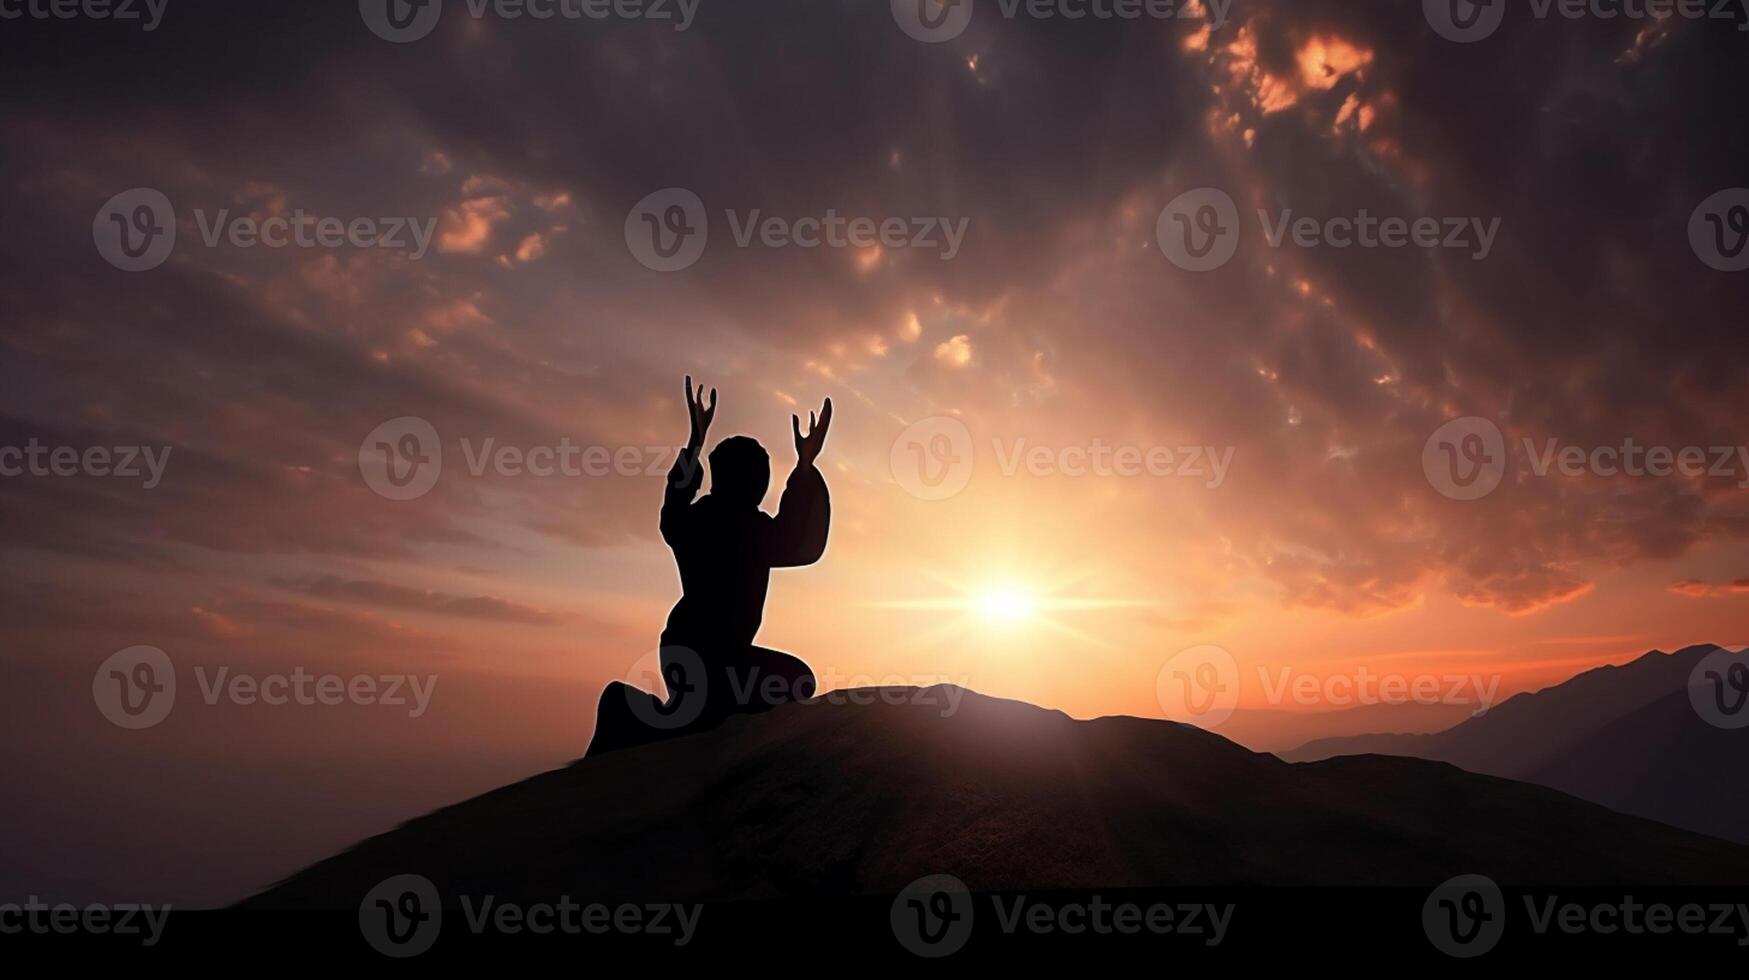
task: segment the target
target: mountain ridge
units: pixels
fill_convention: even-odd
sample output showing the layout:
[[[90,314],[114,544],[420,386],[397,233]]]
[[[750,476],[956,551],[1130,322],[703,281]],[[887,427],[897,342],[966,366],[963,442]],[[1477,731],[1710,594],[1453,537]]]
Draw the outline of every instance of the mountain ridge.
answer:
[[[353,906],[377,882],[411,872],[431,878],[445,895],[550,896],[570,890],[601,898],[706,901],[893,893],[925,874],[954,873],[975,890],[1245,885],[1432,885],[1457,874],[1484,873],[1506,884],[1749,883],[1749,849],[1667,827],[1535,786],[1469,773],[1444,763],[1380,756],[1293,764],[1182,723],[1117,716],[1078,721],[1056,711],[966,692],[953,712],[938,688],[868,689],[867,704],[820,699],[732,720],[710,731],[584,760],[434,812],[320,862],[242,903],[243,907],[334,908]]]
[[[1353,754],[1403,756],[1448,762],[1468,771],[1545,785],[1617,810],[1749,844],[1749,791],[1740,791],[1726,776],[1749,749],[1749,729],[1727,729],[1708,723],[1689,703],[1689,684],[1700,662],[1725,647],[1703,643],[1668,653],[1656,649],[1627,663],[1594,668],[1555,686],[1517,695],[1488,712],[1438,733],[1365,735],[1314,740],[1281,755],[1287,761],[1311,762]]]

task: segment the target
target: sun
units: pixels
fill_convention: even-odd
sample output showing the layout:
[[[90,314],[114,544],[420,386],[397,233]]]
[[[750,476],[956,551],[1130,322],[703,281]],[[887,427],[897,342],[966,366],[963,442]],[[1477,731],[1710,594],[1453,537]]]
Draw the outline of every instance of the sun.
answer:
[[[975,594],[972,604],[978,615],[988,624],[998,626],[1008,626],[1020,624],[1032,619],[1037,615],[1041,607],[1038,597],[1025,589],[1012,586],[995,586]]]
[[[1107,645],[1100,635],[1102,624],[1095,618],[1102,613],[1152,608],[1153,601],[1102,597],[1086,594],[1086,576],[1006,574],[992,575],[986,570],[960,569],[958,574],[942,572],[926,575],[933,594],[901,599],[874,600],[867,603],[871,607],[935,614],[938,621],[917,633],[916,642],[926,645],[941,642],[958,643],[980,634],[1000,638],[1006,643],[1030,635],[1059,637],[1093,645]]]

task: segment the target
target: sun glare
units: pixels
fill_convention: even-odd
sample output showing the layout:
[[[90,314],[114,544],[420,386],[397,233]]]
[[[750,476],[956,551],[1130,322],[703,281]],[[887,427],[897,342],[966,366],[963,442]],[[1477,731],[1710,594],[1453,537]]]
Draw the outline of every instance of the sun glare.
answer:
[[[1083,580],[1063,575],[1032,576],[979,574],[975,569],[932,574],[936,587],[934,595],[869,602],[873,607],[939,614],[938,623],[918,634],[920,643],[958,643],[977,635],[1000,636],[1005,644],[1027,636],[1051,636],[1096,645],[1107,644],[1101,635],[1112,626],[1111,620],[1101,620],[1100,613],[1152,608],[1152,601],[1092,596],[1082,592]]]
[[[975,599],[975,608],[983,620],[994,625],[1012,625],[1032,619],[1040,609],[1037,597],[1022,589],[1011,587],[999,587],[986,590],[978,594]]]

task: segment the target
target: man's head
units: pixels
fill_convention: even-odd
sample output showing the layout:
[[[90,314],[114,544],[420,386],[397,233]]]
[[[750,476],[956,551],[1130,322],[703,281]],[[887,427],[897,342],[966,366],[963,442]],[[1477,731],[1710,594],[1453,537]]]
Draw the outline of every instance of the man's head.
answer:
[[[745,436],[737,436],[721,441],[708,456],[712,483],[711,495],[731,504],[757,507],[766,495],[770,481],[770,462],[768,454],[755,439]]]

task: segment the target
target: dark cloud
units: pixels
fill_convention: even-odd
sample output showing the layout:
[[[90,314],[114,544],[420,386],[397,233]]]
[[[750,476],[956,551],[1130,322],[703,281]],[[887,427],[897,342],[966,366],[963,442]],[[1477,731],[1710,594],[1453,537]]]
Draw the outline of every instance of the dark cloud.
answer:
[[[91,484],[6,489],[14,543],[135,559],[178,543],[210,550],[390,557],[433,545],[491,548],[482,519],[589,546],[647,539],[648,480],[507,482],[450,475],[419,505],[385,506],[360,487],[352,460],[359,439],[384,418],[419,414],[446,433],[528,444],[668,442],[647,414],[666,408],[670,350],[688,341],[730,359],[746,349],[831,367],[833,347],[917,319],[921,337],[886,352],[922,401],[998,426],[1015,404],[1076,408],[1237,448],[1249,475],[1194,506],[1227,553],[1278,584],[1285,601],[1369,613],[1403,607],[1439,582],[1462,599],[1520,612],[1581,593],[1597,572],[1749,530],[1742,493],[1704,481],[1526,479],[1523,451],[1496,497],[1462,508],[1429,493],[1417,462],[1424,438],[1453,414],[1495,418],[1509,437],[1577,444],[1732,445],[1743,404],[1733,366],[1745,284],[1695,262],[1684,229],[1695,203],[1738,181],[1749,147],[1727,100],[1749,72],[1735,23],[1681,22],[1642,36],[1634,22],[1517,19],[1490,42],[1456,46],[1433,35],[1413,9],[1324,1],[1239,4],[1232,23],[1200,40],[1196,22],[1035,22],[982,12],[964,36],[941,46],[910,42],[879,3],[704,4],[696,25],[503,22],[449,15],[427,41],[391,46],[368,34],[351,7],[187,2],[149,37],[105,25],[27,23],[7,33],[3,76],[17,99],[0,115],[0,157],[6,165],[6,409],[25,428],[134,436],[176,444],[179,480],[147,500]],[[89,215],[116,189],[162,186],[183,210],[183,236],[199,237],[189,210],[427,216],[470,244],[414,262],[380,253],[274,254],[188,246],[153,276],[126,276],[101,264],[89,245]],[[693,188],[714,210],[967,217],[971,229],[961,258],[894,253],[866,271],[828,251],[781,253],[716,244],[693,271],[663,278],[632,263],[618,229],[632,201],[669,184]],[[1161,205],[1201,184],[1228,189],[1243,212],[1461,216],[1501,222],[1490,258],[1412,249],[1272,249],[1252,232],[1229,267],[1201,277],[1178,273],[1148,243]],[[960,336],[974,357],[961,371],[931,355]]]

